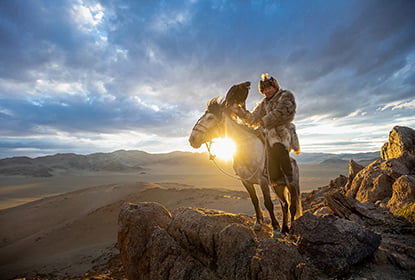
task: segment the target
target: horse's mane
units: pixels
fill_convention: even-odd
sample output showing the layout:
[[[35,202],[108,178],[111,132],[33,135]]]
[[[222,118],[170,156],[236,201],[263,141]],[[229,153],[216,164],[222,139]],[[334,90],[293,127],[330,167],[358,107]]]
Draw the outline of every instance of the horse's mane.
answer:
[[[213,114],[218,115],[220,114],[223,104],[223,102],[220,96],[213,98],[207,103],[207,111]]]
[[[232,121],[239,127],[245,130],[250,133],[258,135],[259,134],[258,130],[254,128],[251,126],[245,125],[247,124],[240,123],[235,120]]]
[[[262,141],[264,141],[264,137],[263,133],[259,130],[254,128],[253,127],[243,123],[238,122],[236,119],[231,116],[229,116],[233,123],[235,125],[249,133],[254,135],[258,137]]]

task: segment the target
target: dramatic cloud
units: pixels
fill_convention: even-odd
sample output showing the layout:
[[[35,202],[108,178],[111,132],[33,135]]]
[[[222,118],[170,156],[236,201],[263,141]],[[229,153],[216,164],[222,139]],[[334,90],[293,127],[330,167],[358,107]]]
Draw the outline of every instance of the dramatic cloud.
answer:
[[[250,109],[262,98],[254,87],[262,72],[268,72],[277,77],[283,87],[295,91],[298,105],[296,121],[303,149],[310,152],[317,151],[343,152],[377,150],[386,139],[388,131],[395,125],[415,126],[414,110],[415,60],[415,4],[411,1],[222,1],[92,1],[87,0],[67,1],[42,0],[38,1],[15,0],[0,2],[0,158],[15,155],[36,155],[67,151],[83,153],[121,149],[140,149],[152,152],[189,149],[187,136],[210,98],[225,94],[230,85],[249,80],[254,83],[247,103]]]

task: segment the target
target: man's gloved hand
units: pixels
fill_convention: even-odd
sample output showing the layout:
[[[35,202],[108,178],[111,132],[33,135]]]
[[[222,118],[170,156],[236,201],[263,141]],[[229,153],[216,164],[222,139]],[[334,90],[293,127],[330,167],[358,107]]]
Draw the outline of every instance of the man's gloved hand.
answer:
[[[229,110],[230,111],[233,113],[238,114],[239,110],[239,106],[237,104],[233,104],[232,106],[227,107]]]

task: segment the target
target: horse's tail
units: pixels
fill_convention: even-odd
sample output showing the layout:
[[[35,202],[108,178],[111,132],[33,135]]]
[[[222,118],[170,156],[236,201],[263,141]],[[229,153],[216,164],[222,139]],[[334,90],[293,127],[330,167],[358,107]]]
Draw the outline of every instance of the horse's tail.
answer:
[[[299,171],[298,166],[296,162],[292,157],[291,159],[291,163],[293,167],[293,186],[292,191],[295,193],[296,199],[292,199],[291,202],[296,204],[294,216],[294,220],[302,216],[303,211],[302,210],[302,206],[300,189],[299,178]]]
[[[292,220],[296,219],[302,216],[303,212],[302,208],[301,195],[299,189],[299,184],[294,183],[293,185],[294,189],[291,190],[296,193],[291,194],[287,187],[286,189],[285,187],[285,194],[286,200],[288,204],[288,209],[290,209],[290,213],[291,219]],[[296,211],[295,212],[295,213],[292,212]]]

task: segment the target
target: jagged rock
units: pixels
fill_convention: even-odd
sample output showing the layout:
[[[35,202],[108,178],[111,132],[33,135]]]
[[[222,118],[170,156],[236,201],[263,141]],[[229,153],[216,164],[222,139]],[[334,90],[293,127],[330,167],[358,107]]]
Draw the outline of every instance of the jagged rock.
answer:
[[[401,215],[405,214],[403,211],[407,211],[406,216],[410,216],[408,217],[410,222],[415,222],[415,176],[411,175],[403,175],[399,179],[395,181],[392,187],[393,191],[392,198],[388,201],[387,207],[393,212]]]
[[[304,264],[305,260],[300,254],[296,246],[288,242],[281,242],[280,240],[272,239],[266,239],[259,244],[256,255],[254,257],[252,263],[252,275],[251,279],[307,279],[317,279],[313,276],[314,272],[310,267],[311,266]]]
[[[340,176],[330,181],[329,185],[321,187],[308,193],[301,193],[302,199],[303,211],[306,212],[317,213],[320,215],[329,214],[325,209],[319,210],[325,207],[325,196],[329,193],[334,191],[343,190],[348,178],[341,174]]]
[[[327,206],[326,207],[336,215],[336,216],[347,219],[352,220],[352,215],[356,215],[361,216],[362,214],[356,208],[355,200],[349,197],[344,196],[344,195],[339,192],[335,192],[325,196],[325,202]]]
[[[266,235],[261,238],[252,231],[253,219],[247,216],[237,215],[215,210],[188,208],[178,208],[171,214],[161,205],[149,203],[128,204],[122,208],[120,215],[119,245],[122,261],[126,269],[127,279],[277,279],[316,279],[312,277],[314,269],[312,265],[306,264],[294,243],[281,239],[273,239]]]
[[[312,259],[313,262],[327,273],[331,275],[337,275],[347,273],[351,266],[360,262],[373,253],[379,246],[381,239],[379,235],[353,222],[339,219],[332,215],[324,216],[315,216],[310,213],[306,213],[301,217],[293,222],[293,232],[299,236],[298,245],[300,252],[305,254]]]
[[[395,126],[389,134],[389,138],[387,143],[385,143],[381,149],[380,153],[382,159],[387,160],[400,157],[406,153],[415,154],[415,130],[408,127]]]
[[[325,194],[331,190],[330,186],[324,186],[310,192],[306,193],[301,193],[303,210],[303,213],[308,212],[314,213],[316,210],[317,212],[320,208],[325,206],[324,202],[324,198]]]
[[[251,271],[251,263],[252,257],[255,253],[256,249],[256,245],[255,236],[252,231],[245,226],[238,224],[230,224],[219,233],[216,246],[217,262],[218,266],[216,274],[225,276],[229,279],[250,279]]]
[[[393,178],[388,175],[389,171],[384,170],[382,160],[377,160],[365,168],[360,171],[355,177],[352,182],[350,187],[347,191],[346,194],[362,202],[371,202],[373,203],[379,200],[382,200],[390,198],[392,194],[392,190]]]
[[[325,206],[324,206],[320,208],[319,208],[312,213],[315,215],[321,216],[328,215],[333,215],[334,213],[329,207]]]
[[[408,154],[405,155],[398,158],[390,159],[386,161],[381,161],[380,168],[383,172],[394,180],[398,179],[400,176],[404,175],[415,174],[415,170],[413,170],[412,164],[413,156]]]
[[[374,204],[362,203],[350,197],[345,196],[340,190],[336,192],[332,192],[325,195],[325,203],[329,210],[337,216],[344,219],[350,220],[363,225],[368,222],[372,224],[374,223],[385,222],[385,216],[383,215],[383,211],[379,210]]]
[[[345,196],[340,189],[336,191],[326,192],[325,197],[326,207],[320,208],[319,213],[324,209],[332,212],[336,216],[353,221],[366,228],[368,228],[383,236],[378,250],[374,251],[373,258],[366,262],[366,265],[374,265],[373,271],[379,266],[387,266],[390,273],[385,279],[391,278],[391,275],[397,279],[407,279],[408,273],[415,270],[415,237],[414,239],[415,228],[400,218],[393,215],[388,209],[379,207],[371,203],[362,203],[350,197]],[[412,190],[407,190],[412,182],[414,176],[404,176],[397,181],[401,181],[402,186],[395,191],[400,194],[413,194]],[[401,201],[411,201],[411,197],[405,198],[401,196],[396,200]],[[380,277],[370,273],[369,279],[377,279]],[[405,213],[408,217],[409,206],[404,213],[400,212],[401,215]],[[399,210],[405,209],[405,205],[403,208],[399,208]]]
[[[250,258],[255,252],[255,235],[249,227],[252,221],[249,217],[227,213],[215,210],[187,208],[179,208],[173,211],[173,218],[168,228],[168,232],[188,254],[203,264],[203,266],[222,275],[249,275],[249,268],[246,264],[250,262]],[[234,260],[231,255],[238,255],[239,263]],[[230,231],[236,233],[236,236],[229,235]],[[235,248],[229,248],[228,244],[232,244]],[[230,255],[226,261],[225,255]],[[219,262],[220,259],[225,262]]]
[[[352,160],[349,161],[348,174],[347,181],[345,187],[345,189],[346,191],[350,189],[352,183],[357,173],[361,171],[365,167]]]
[[[193,257],[185,250],[164,230],[160,228],[156,228],[153,233],[150,240],[145,246],[146,252],[146,258],[142,260],[142,264],[136,275],[132,274],[127,271],[126,272],[128,279],[207,279],[216,279],[216,276],[210,271],[199,261]],[[126,252],[120,250],[123,256]]]
[[[346,186],[346,194],[362,202],[370,202],[374,203],[378,201],[383,201],[383,204],[387,204],[392,195],[392,186],[397,179],[403,175],[408,175],[415,174],[415,131],[410,128],[395,126],[390,133],[389,140],[383,147],[381,151],[382,159],[373,162],[369,165],[361,170],[354,176],[349,176],[349,180]],[[349,173],[354,174],[355,172],[351,162],[349,166]]]
[[[388,264],[386,263],[392,264],[396,267],[401,268],[409,272],[412,272],[412,279],[414,278],[415,264],[415,239],[413,234],[394,234],[382,233],[382,241],[380,247],[380,251],[374,256],[384,258],[375,260],[379,263]]]
[[[163,206],[157,203],[148,203],[145,202],[137,204],[124,204],[121,209],[119,217],[118,245],[121,253],[121,258],[127,275],[129,275],[130,279],[141,279],[142,271],[148,271],[149,267],[148,256],[146,256],[146,246],[152,236],[154,231],[159,228],[167,228],[171,220],[171,216],[168,210]]]
[[[340,176],[330,181],[329,187],[330,186],[332,188],[342,188],[346,185],[347,181],[347,177],[343,175],[340,175]]]
[[[386,272],[385,279],[410,279],[411,272],[415,270],[415,246],[414,229],[409,224],[394,216],[386,208],[382,208],[370,203],[361,203],[350,197],[345,196],[341,189],[335,188],[331,190],[328,186],[319,192],[325,202],[326,209],[351,220],[356,219],[360,224],[337,218],[333,215],[315,216],[308,212],[302,217],[294,221],[291,238],[298,238],[296,244],[286,239],[270,238],[272,230],[269,225],[264,225],[259,233],[251,229],[255,219],[247,216],[231,214],[216,210],[189,208],[178,208],[171,213],[159,204],[151,203],[125,204],[122,208],[119,218],[120,227],[118,241],[122,261],[128,279],[255,279],[333,279],[326,275],[340,276],[344,273],[350,273],[347,277],[356,278],[377,279],[384,274],[378,272],[379,265]],[[382,240],[371,231],[382,234]],[[374,251],[373,258],[366,258]],[[365,262],[360,266],[354,266],[360,262]]]

